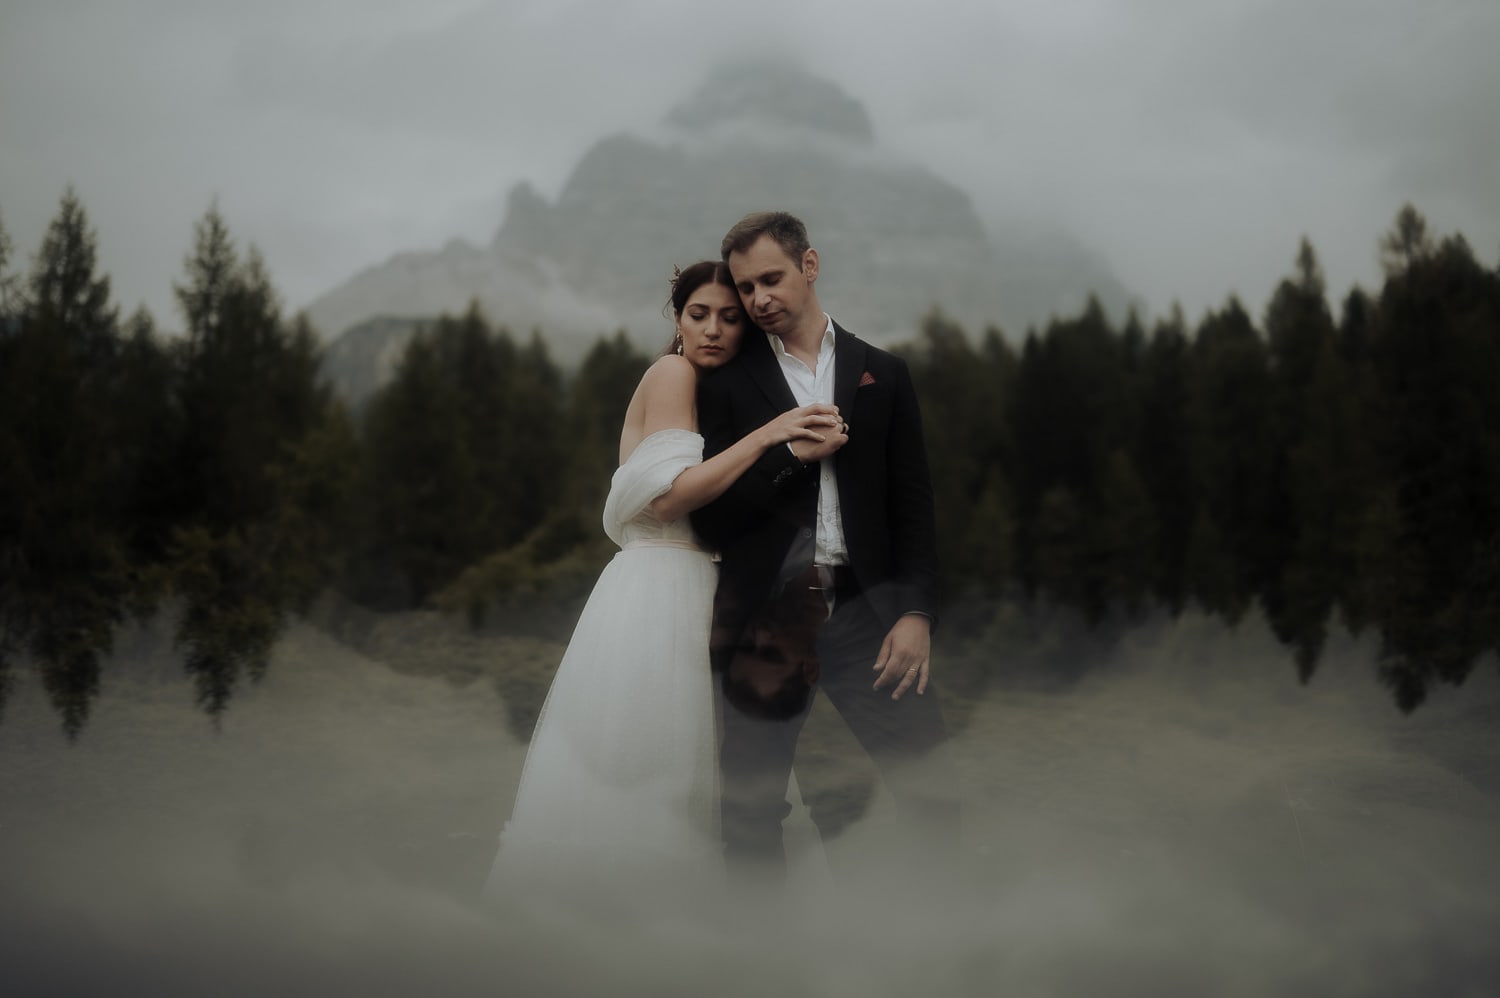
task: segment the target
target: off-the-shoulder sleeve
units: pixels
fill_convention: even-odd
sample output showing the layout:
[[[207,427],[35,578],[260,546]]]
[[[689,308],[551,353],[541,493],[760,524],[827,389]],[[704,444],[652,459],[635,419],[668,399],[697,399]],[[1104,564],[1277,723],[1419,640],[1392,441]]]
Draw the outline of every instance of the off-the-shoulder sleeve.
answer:
[[[638,515],[656,498],[668,491],[676,477],[684,470],[702,461],[703,439],[698,433],[683,429],[666,429],[651,434],[642,440],[625,462],[615,472],[604,508],[603,521],[605,532],[617,544],[623,544],[623,526]]]

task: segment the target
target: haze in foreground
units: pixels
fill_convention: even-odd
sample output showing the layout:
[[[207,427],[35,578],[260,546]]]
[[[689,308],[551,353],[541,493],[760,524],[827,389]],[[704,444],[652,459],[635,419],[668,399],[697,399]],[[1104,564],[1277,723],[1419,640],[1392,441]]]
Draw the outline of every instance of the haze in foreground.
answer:
[[[889,815],[883,799],[823,856],[802,813],[793,817],[796,885],[779,908],[765,913],[738,898],[709,918],[571,913],[532,903],[484,914],[476,901],[525,751],[508,732],[491,670],[466,681],[388,668],[302,623],[280,643],[266,679],[237,697],[216,734],[163,646],[160,625],[124,635],[91,722],[71,747],[29,673],[0,721],[0,950],[8,994],[701,994],[1352,995],[1479,994],[1500,976],[1493,940],[1500,925],[1500,749],[1493,739],[1500,685],[1489,662],[1461,690],[1442,689],[1413,716],[1400,716],[1373,678],[1368,645],[1336,642],[1310,686],[1300,687],[1284,654],[1255,620],[1233,633],[1193,615],[1138,632],[1113,652],[1095,651],[1081,680],[1043,691],[1006,663],[956,741],[966,819],[961,889],[940,889],[915,855],[894,898],[865,865]],[[503,645],[442,622],[450,637],[432,651],[502,668]]]

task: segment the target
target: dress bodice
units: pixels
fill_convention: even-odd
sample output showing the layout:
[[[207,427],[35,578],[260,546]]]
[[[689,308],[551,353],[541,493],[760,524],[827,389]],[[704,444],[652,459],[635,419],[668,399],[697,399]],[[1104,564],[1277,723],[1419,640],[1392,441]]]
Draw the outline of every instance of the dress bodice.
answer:
[[[703,438],[698,433],[682,429],[666,429],[645,437],[614,474],[604,508],[603,521],[605,532],[620,547],[656,542],[672,545],[697,546],[688,517],[664,523],[655,517],[650,503],[668,490],[675,479],[683,470],[702,461]]]

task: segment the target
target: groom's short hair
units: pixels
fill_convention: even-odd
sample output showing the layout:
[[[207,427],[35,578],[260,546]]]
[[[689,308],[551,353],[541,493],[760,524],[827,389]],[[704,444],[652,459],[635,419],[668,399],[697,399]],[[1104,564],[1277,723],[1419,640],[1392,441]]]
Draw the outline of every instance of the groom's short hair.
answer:
[[[744,252],[763,236],[770,236],[795,263],[800,272],[804,255],[810,247],[806,227],[802,221],[790,213],[779,211],[751,213],[745,216],[728,231],[721,242],[721,256],[726,264],[732,252]]]

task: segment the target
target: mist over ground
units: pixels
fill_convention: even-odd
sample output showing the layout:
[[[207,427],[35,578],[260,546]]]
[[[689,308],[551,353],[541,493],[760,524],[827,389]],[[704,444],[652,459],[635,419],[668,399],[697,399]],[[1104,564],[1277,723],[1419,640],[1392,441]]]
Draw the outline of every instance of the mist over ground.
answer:
[[[1500,689],[1492,662],[1404,717],[1373,678],[1373,648],[1350,638],[1334,644],[1309,687],[1300,687],[1285,653],[1254,619],[1233,631],[1194,615],[1135,634],[1082,666],[1078,680],[1043,688],[1018,663],[998,662],[988,694],[972,708],[954,746],[966,816],[959,885],[940,887],[920,855],[894,879],[868,868],[890,816],[883,798],[823,855],[801,813],[790,828],[798,879],[784,900],[766,911],[740,899],[701,918],[668,912],[580,913],[530,903],[486,914],[477,898],[524,759],[496,687],[508,644],[431,617],[449,636],[393,668],[301,623],[281,641],[264,681],[238,694],[216,733],[166,649],[170,629],[160,623],[122,635],[91,721],[71,747],[29,670],[0,722],[0,958],[7,995],[73,994],[991,994],[1268,994],[1383,995],[1492,993],[1500,968],[1492,943],[1500,923],[1500,750],[1493,739]]]

